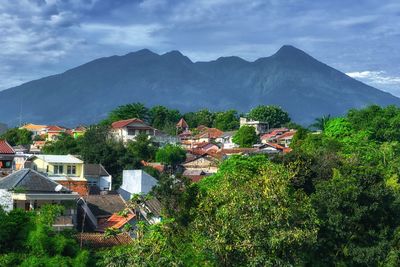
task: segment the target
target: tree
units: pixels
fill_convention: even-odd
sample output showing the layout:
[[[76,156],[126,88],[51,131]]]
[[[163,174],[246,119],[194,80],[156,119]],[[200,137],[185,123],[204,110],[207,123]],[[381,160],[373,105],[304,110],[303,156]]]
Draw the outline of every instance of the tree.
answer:
[[[5,132],[5,133],[0,136],[0,139],[5,139],[11,146],[22,145],[27,145],[32,143],[32,132],[29,131],[25,129],[13,128],[9,129]]]
[[[180,146],[168,144],[167,145],[159,149],[156,153],[156,161],[164,164],[169,166],[173,169],[174,169],[180,164],[185,161],[186,157],[186,153],[184,149],[183,150]]]
[[[228,111],[224,111],[215,113],[215,119],[212,126],[221,130],[224,131],[234,130],[239,128],[239,118],[238,114],[236,110],[226,110]]]
[[[285,124],[290,122],[290,118],[288,113],[281,108],[277,106],[269,105],[271,106],[262,105],[260,105],[256,107],[252,109],[251,109],[248,115],[248,118],[255,120],[266,122],[269,124],[269,128],[275,128],[280,127]]]
[[[141,103],[132,103],[130,104],[122,105],[111,111],[108,116],[102,123],[103,124],[108,125],[116,121],[134,118],[137,118],[146,121],[148,121],[149,117],[149,110]]]
[[[316,242],[317,237],[318,221],[310,200],[305,194],[292,188],[290,183],[291,175],[284,166],[273,164],[267,161],[261,166],[259,165],[260,157],[249,157],[245,166],[239,164],[246,159],[233,157],[224,165],[232,165],[219,174],[220,179],[217,185],[210,188],[203,194],[197,209],[192,232],[198,241],[197,245],[202,248],[203,253],[211,253],[210,257],[216,259],[215,265],[220,266],[300,266],[305,264],[307,254],[302,252],[310,249]],[[246,168],[247,164],[252,165],[253,158],[256,162],[255,167],[251,172]]]
[[[134,158],[139,160],[150,161],[155,159],[155,154],[157,150],[157,148],[153,143],[150,137],[146,134],[139,134],[135,139],[134,141],[129,141],[127,145],[127,149],[128,151]]]
[[[256,133],[255,128],[251,126],[243,125],[245,126],[240,127],[233,137],[233,142],[241,147],[252,147],[258,141],[258,137]]]
[[[151,108],[149,112],[150,116],[150,123],[154,128],[162,130],[171,134],[176,134],[175,133],[175,126],[179,119],[180,119],[181,115],[179,111],[174,109],[169,109],[163,106],[155,106]],[[171,133],[171,125],[173,126],[172,128],[173,132]]]
[[[51,142],[47,142],[43,148],[42,147],[42,152],[46,154],[63,155],[71,154],[75,155],[76,154],[80,154],[79,140],[78,140],[74,138],[70,135],[63,133],[57,137],[59,138],[55,141]]]
[[[316,118],[314,123],[309,126],[312,128],[314,128],[318,130],[324,131],[326,126],[328,122],[331,118],[330,115],[325,116],[324,114],[324,116],[317,118]]]

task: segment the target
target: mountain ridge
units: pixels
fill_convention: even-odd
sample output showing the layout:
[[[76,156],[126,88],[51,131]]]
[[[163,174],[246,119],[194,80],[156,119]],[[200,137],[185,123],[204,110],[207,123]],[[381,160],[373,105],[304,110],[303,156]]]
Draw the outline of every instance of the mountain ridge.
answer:
[[[316,59],[303,51],[291,45],[284,45],[273,55],[249,61],[236,56],[221,57],[211,61],[193,61],[179,51],[175,50],[162,54],[155,53],[148,49],[143,49],[120,56],[115,55],[96,59],[61,73],[28,82],[15,87],[0,91],[0,119],[10,125],[14,125],[19,121],[20,106],[22,106],[23,121],[38,123],[60,124],[70,126],[93,123],[105,117],[107,112],[119,105],[134,102],[143,102],[146,106],[161,105],[178,109],[184,112],[207,108],[214,110],[234,108],[244,113],[258,104],[276,104],[287,110],[295,121],[306,125],[315,118],[326,114],[339,115],[351,108],[359,108],[369,104],[387,105],[391,104],[400,105],[400,99],[388,93],[379,90],[354,79]]]

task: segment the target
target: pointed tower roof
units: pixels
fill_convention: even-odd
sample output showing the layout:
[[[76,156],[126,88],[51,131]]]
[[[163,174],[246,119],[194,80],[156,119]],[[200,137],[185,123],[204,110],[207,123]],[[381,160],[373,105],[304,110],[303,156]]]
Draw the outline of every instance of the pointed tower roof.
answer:
[[[184,119],[185,118],[181,118],[177,124],[176,126],[180,128],[189,128],[188,124],[187,123]]]

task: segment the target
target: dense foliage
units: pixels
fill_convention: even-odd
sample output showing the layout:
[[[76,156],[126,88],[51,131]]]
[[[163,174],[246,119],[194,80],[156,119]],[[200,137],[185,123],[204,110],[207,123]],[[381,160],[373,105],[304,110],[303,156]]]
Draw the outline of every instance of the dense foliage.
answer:
[[[255,144],[256,144],[258,140],[258,136],[257,135],[254,127],[245,125],[241,127],[240,127],[238,131],[234,134],[233,138],[233,142],[241,147],[251,147]]]
[[[54,220],[62,211],[62,207],[52,205],[42,207],[40,213],[36,212],[28,212],[18,209],[6,212],[0,208],[0,266],[8,267],[9,266],[27,266],[31,267],[48,266],[89,266],[89,253],[85,250],[81,250],[69,231],[63,232],[56,232],[52,227]]]
[[[22,145],[27,145],[32,143],[32,132],[29,131],[25,129],[14,128],[10,128],[12,129],[9,129],[0,136],[0,139],[8,140],[7,141],[11,146]]]
[[[258,121],[267,122],[269,126],[269,128],[275,128],[280,127],[285,124],[290,122],[290,118],[288,113],[281,108],[277,106],[269,105],[271,106],[260,105],[256,107],[252,109],[251,109],[248,115],[249,118]]]

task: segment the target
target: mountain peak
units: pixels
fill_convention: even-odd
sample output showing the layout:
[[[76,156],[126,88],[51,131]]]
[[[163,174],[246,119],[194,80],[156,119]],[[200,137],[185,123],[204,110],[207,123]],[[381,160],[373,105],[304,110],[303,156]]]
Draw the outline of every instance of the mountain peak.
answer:
[[[297,56],[302,55],[302,56],[306,55],[308,56],[305,52],[291,45],[284,45],[273,55],[280,56]]]
[[[133,52],[127,54],[127,55],[144,56],[152,56],[157,55],[158,57],[158,54],[148,49],[143,49]]]

